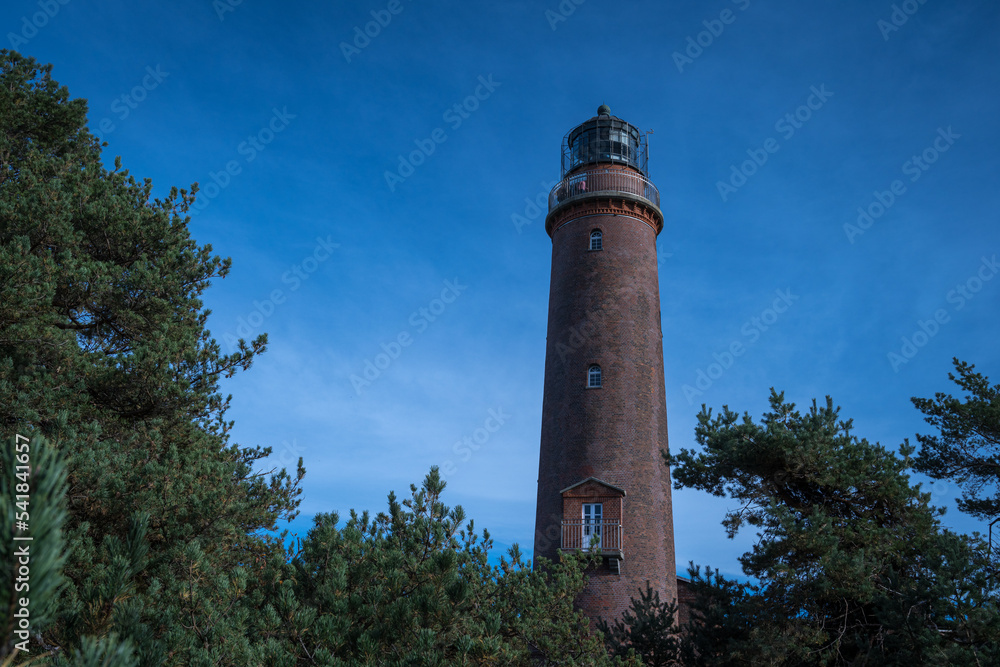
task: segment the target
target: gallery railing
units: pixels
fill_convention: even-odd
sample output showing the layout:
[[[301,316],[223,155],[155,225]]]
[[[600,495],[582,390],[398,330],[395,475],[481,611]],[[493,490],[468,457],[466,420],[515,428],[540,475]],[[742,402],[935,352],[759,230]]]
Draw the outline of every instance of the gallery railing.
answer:
[[[627,193],[644,199],[659,208],[659,192],[649,179],[633,171],[625,170],[606,169],[584,172],[565,178],[552,189],[549,196],[549,211],[553,210],[561,204],[573,198],[602,193]]]
[[[567,520],[562,522],[562,536],[560,548],[566,550],[592,550],[604,553],[618,553],[622,552],[621,531],[621,525],[619,521],[606,521],[598,522],[582,520]]]

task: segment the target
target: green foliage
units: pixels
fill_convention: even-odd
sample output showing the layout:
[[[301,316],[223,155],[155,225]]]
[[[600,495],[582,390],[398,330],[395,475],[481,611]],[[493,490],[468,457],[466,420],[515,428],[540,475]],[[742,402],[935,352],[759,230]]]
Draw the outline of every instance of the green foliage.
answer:
[[[0,608],[4,612],[0,626],[0,659],[12,654],[16,643],[22,643],[28,637],[15,635],[15,628],[20,629],[13,613],[21,608],[20,599],[29,599],[30,631],[37,631],[51,625],[55,616],[57,599],[65,584],[62,575],[64,557],[64,539],[62,528],[66,513],[64,499],[66,488],[65,467],[57,452],[40,437],[21,440],[12,437],[0,450],[0,535],[4,535],[0,543]],[[29,529],[25,531],[15,529],[15,517],[26,519]],[[24,577],[19,571],[23,564],[30,569]],[[24,540],[13,540],[14,536],[29,538]]]
[[[604,634],[606,647],[611,655],[625,659],[636,655],[646,667],[671,667],[682,664],[679,660],[679,628],[676,622],[677,614],[677,604],[669,601],[660,602],[659,594],[647,583],[646,591],[640,591],[640,598],[632,600],[630,609],[625,611],[622,618],[610,625],[602,619],[597,624],[598,630]]]
[[[66,467],[60,455],[42,437],[36,437],[29,442],[14,442],[0,452],[0,529],[4,535],[30,536],[30,541],[7,541],[0,545],[0,563],[9,563],[10,569],[0,581],[0,606],[11,613],[23,607],[16,600],[27,599],[30,625],[27,631],[34,639],[54,621],[58,598],[66,582],[62,573],[65,557],[62,528],[65,518]],[[107,638],[84,637],[80,648],[73,650],[71,655],[58,654],[53,664],[65,667],[134,667],[138,665],[130,640],[122,641],[112,632]],[[29,642],[23,634],[15,634],[15,617],[11,614],[3,626],[4,636],[9,639],[0,650],[0,656],[6,656],[0,664],[4,667],[36,664],[36,660],[23,652]],[[16,530],[12,522],[23,510],[16,502],[17,495],[27,495],[28,531]],[[22,560],[27,560],[28,576],[15,575],[13,569],[21,564]],[[45,652],[38,659],[43,660],[56,652],[58,647],[44,645]],[[28,483],[28,494],[18,493],[17,483]],[[23,478],[25,460],[30,467],[30,474]],[[26,545],[29,553],[25,559],[21,554]],[[141,558],[142,547],[133,557]],[[24,588],[12,588],[15,582]]]
[[[573,609],[573,600],[585,583],[585,560],[574,559],[533,572],[522,560],[515,546],[498,567],[489,565],[488,552],[492,543],[486,530],[479,537],[459,506],[451,509],[439,500],[445,485],[434,467],[419,488],[411,485],[411,497],[400,502],[390,493],[388,512],[376,516],[352,511],[348,522],[340,526],[337,514],[317,514],[314,527],[289,560],[273,559],[264,576],[270,587],[260,598],[267,621],[258,629],[262,635],[279,638],[294,654],[284,665],[592,665],[609,664],[599,638],[590,632],[587,618]]]
[[[680,645],[681,665],[712,667],[760,664],[781,664],[773,654],[767,659],[772,649],[753,635],[774,621],[763,616],[763,605],[755,604],[759,590],[752,585],[726,579],[717,570],[713,571],[691,564],[688,571],[690,580],[689,586],[695,597],[695,606],[690,611],[692,618],[684,629]]]
[[[190,238],[187,214],[198,186],[153,199],[151,181],[136,182],[117,158],[111,171],[102,164],[102,145],[86,128],[87,107],[50,78],[51,69],[7,50],[0,51],[0,425],[31,440],[31,657],[14,652],[14,542],[0,542],[1,664],[127,667],[131,665],[550,665],[671,664],[678,654],[689,665],[1000,664],[996,586],[979,540],[941,530],[937,512],[905,475],[914,449],[904,444],[899,456],[853,435],[830,401],[802,415],[775,393],[760,425],[725,408],[717,417],[703,408],[695,434],[702,449],[668,457],[676,482],[740,501],[723,522],[731,536],[748,524],[760,532],[759,542],[740,561],[754,583],[744,585],[692,567],[693,619],[678,646],[673,607],[646,591],[620,623],[604,627],[613,658],[572,602],[585,585],[588,559],[582,555],[531,570],[514,547],[498,567],[488,564],[491,539],[439,500],[444,487],[435,468],[403,503],[390,495],[386,514],[352,513],[343,526],[336,514],[320,514],[300,548],[285,550],[278,539],[260,536],[296,514],[304,469],[259,471],[271,449],[233,444],[219,381],[249,367],[267,343],[264,335],[226,356],[205,327],[209,316],[199,297],[231,264]],[[1000,388],[957,360],[958,384],[969,396],[913,400],[942,435],[922,437],[917,469],[963,485],[962,509],[982,518],[999,517]],[[0,452],[0,530],[10,536],[15,509],[16,448]]]
[[[301,459],[296,474],[257,469],[271,449],[232,444],[225,415],[230,400],[218,393],[220,380],[248,368],[267,343],[264,335],[226,356],[205,327],[209,314],[199,298],[212,280],[226,277],[230,264],[190,238],[187,213],[197,190],[171,190],[167,198],[153,199],[151,181],[138,182],[116,161],[111,171],[101,163],[101,144],[86,128],[87,107],[50,78],[51,69],[13,52],[0,51],[0,422],[5,430],[31,436],[34,453],[33,529],[40,555],[33,562],[33,621],[29,656],[11,653],[10,631],[4,636],[0,663],[88,666],[405,665],[612,665],[587,619],[572,606],[584,584],[586,560],[572,559],[532,572],[515,547],[498,568],[488,564],[489,535],[477,536],[459,508],[450,509],[439,501],[444,485],[435,470],[402,504],[391,495],[387,514],[353,513],[344,526],[335,514],[320,514],[302,548],[286,551],[279,539],[259,536],[296,515],[303,471]],[[12,458],[6,450],[0,466],[4,520],[9,531]],[[0,604],[10,604],[10,578],[0,582]],[[10,542],[0,545],[3,567],[10,561]],[[5,614],[0,627],[12,628]]]
[[[97,638],[91,637],[84,637],[79,648],[74,648],[70,654],[60,656],[52,663],[53,667],[140,667],[140,663],[134,655],[130,640],[120,641],[116,633],[112,633],[106,637]]]
[[[963,497],[958,500],[959,509],[981,519],[990,521],[1000,518],[1000,385],[990,386],[988,378],[974,371],[975,366],[953,359],[957,375],[949,373],[949,378],[967,393],[963,400],[943,393],[936,393],[934,399],[912,398],[914,405],[926,415],[926,421],[941,431],[939,435],[917,435],[921,448],[913,467],[935,479],[953,481],[963,488]]]
[[[740,559],[745,573],[758,583],[743,587],[717,577],[695,577],[699,601],[694,615],[714,638],[716,649],[702,641],[698,664],[839,665],[860,664],[974,664],[996,660],[997,611],[975,540],[942,530],[928,495],[911,486],[906,473],[913,447],[901,446],[901,457],[851,434],[851,421],[841,421],[831,399],[803,414],[772,390],[771,409],[758,424],[725,408],[717,417],[703,407],[695,436],[703,451],[684,450],[669,459],[676,485],[698,488],[737,500],[740,507],[729,512],[723,522],[730,537],[746,524],[759,530],[759,541]],[[717,617],[723,601],[733,605],[731,621]]]
[[[230,400],[218,394],[219,380],[248,367],[267,342],[263,336],[225,356],[205,328],[209,313],[198,298],[213,279],[225,277],[230,265],[190,239],[186,214],[196,192],[173,189],[165,199],[153,199],[151,181],[136,182],[116,158],[113,171],[101,164],[101,143],[86,130],[86,106],[51,79],[51,69],[7,50],[0,52],[0,422],[6,431],[44,437],[65,461],[65,491],[46,500],[52,508],[64,501],[65,587],[51,618],[38,615],[32,649],[84,656],[118,652],[116,645],[85,640],[117,633],[144,665],[258,665],[259,640],[245,632],[253,611],[241,604],[249,586],[245,566],[281,550],[280,543],[255,536],[296,513],[302,471],[261,473],[254,468],[271,450],[230,444],[225,413]],[[62,555],[54,546],[48,558]]]

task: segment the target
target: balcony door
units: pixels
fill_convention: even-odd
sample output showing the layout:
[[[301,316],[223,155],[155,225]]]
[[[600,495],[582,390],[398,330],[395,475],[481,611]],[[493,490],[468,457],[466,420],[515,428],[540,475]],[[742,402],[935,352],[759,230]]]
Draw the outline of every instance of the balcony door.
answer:
[[[584,503],[582,506],[583,517],[582,534],[582,547],[585,549],[591,548],[591,543],[595,537],[597,541],[594,548],[600,550],[603,543],[602,535],[603,515],[603,507],[601,503]]]

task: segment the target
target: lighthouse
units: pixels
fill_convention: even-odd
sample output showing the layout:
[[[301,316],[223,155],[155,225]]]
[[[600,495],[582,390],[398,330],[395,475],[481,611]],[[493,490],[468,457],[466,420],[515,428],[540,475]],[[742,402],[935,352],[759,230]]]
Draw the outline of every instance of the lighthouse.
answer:
[[[668,445],[656,239],[663,227],[658,190],[649,179],[646,135],[602,105],[595,116],[570,130],[562,140],[560,182],[550,191],[545,228],[552,241],[552,256],[534,546],[534,556],[557,561],[564,552],[589,551],[601,556],[599,565],[589,571],[588,585],[576,602],[592,619],[617,620],[649,582],[663,600],[676,601],[677,593],[669,472],[660,453]]]

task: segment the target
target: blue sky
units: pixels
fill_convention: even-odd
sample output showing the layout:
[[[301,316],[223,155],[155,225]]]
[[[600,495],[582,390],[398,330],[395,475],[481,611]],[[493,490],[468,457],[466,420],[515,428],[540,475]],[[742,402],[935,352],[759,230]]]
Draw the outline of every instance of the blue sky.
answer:
[[[403,494],[434,465],[453,464],[446,495],[500,543],[530,548],[533,530],[551,246],[537,207],[559,175],[559,140],[603,104],[642,129],[652,129],[650,175],[660,191],[666,224],[658,242],[670,447],[690,447],[699,404],[763,413],[772,385],[802,406],[831,394],[862,435],[892,448],[926,428],[908,398],[949,390],[950,359],[957,355],[1000,382],[1000,267],[998,160],[1000,153],[1000,6],[988,0],[782,3],[759,0],[613,3],[596,0],[497,3],[392,1],[279,3],[260,0],[151,3],[10,0],[0,10],[4,45],[54,65],[54,78],[90,103],[90,126],[105,136],[107,164],[118,154],[135,176],[152,178],[157,195],[198,181],[202,199],[190,225],[193,237],[234,260],[233,273],[207,291],[211,330],[228,351],[234,336],[268,332],[270,347],[250,372],[228,382],[237,442],[275,446],[275,463],[305,457],[307,471],[299,531],[320,511],[382,510],[389,489]],[[679,571],[691,560],[734,574],[753,535],[727,540],[719,523],[729,502],[690,491],[673,492]],[[504,422],[475,450],[455,446],[484,427],[493,410]],[[977,527],[952,509],[945,520],[964,531]],[[933,498],[946,505],[958,490],[937,484]],[[783,313],[770,311],[780,290],[791,302]],[[725,356],[734,342],[745,346],[739,358]]]

